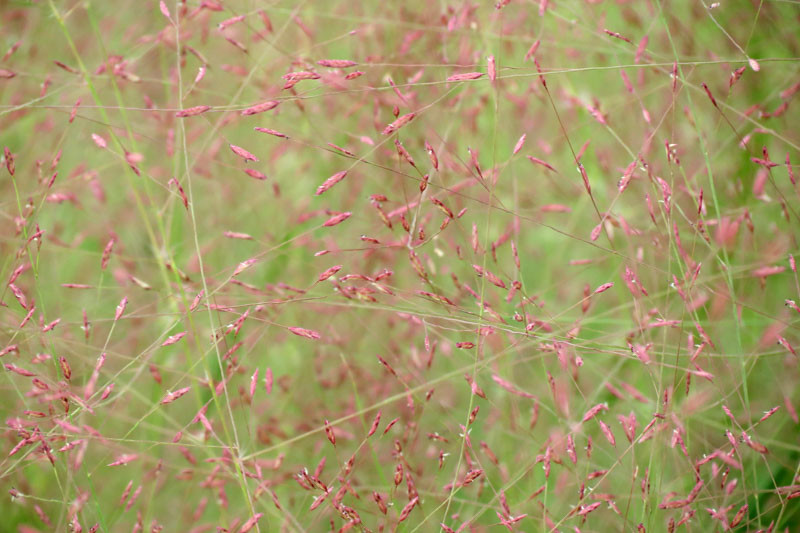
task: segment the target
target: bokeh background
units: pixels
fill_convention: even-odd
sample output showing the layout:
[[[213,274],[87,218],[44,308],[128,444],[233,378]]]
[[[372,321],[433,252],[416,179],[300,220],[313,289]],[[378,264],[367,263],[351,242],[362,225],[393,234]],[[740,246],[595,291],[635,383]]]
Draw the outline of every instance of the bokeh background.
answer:
[[[2,350],[0,478],[3,530],[10,531],[389,531],[682,531],[793,531],[799,522],[798,364],[800,287],[792,256],[799,255],[798,4],[792,1],[559,1],[441,2],[70,1],[0,2],[0,144],[6,148],[0,180],[0,346]]]

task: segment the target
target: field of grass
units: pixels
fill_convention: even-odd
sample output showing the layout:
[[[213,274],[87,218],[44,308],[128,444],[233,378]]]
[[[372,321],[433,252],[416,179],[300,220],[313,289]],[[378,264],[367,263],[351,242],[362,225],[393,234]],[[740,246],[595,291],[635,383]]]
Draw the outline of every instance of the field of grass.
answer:
[[[8,0],[0,3],[0,256],[0,489],[0,530],[24,533],[53,531],[522,532],[800,531],[800,284],[795,264],[800,236],[800,4],[793,0],[690,1],[680,0],[269,1],[237,0]]]

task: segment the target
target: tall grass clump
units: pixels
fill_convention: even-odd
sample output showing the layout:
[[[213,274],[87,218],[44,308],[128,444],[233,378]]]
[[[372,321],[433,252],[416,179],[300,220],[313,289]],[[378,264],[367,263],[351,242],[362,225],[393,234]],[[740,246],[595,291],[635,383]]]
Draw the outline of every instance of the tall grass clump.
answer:
[[[800,531],[799,308],[800,169],[798,4],[788,0],[725,2],[589,0],[398,2],[187,0],[146,1],[21,0],[0,3],[0,162],[0,408],[2,416],[0,531],[212,531],[447,531]]]

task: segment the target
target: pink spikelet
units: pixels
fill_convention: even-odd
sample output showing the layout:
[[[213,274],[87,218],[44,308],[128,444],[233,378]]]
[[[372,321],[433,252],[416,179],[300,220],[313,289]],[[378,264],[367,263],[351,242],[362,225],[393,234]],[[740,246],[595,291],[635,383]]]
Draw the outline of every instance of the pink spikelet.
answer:
[[[428,153],[432,165],[437,172],[439,168],[439,162],[436,153],[431,145],[426,140],[424,144],[426,152]]]
[[[537,164],[543,166],[549,170],[556,172],[555,171],[557,170],[548,163],[538,158],[531,156],[527,156],[527,157],[532,163]]]
[[[184,388],[178,389],[172,392],[168,392],[165,396],[160,402],[162,405],[171,403],[188,393],[191,387],[186,387]]]
[[[324,422],[324,426],[326,435],[331,444],[335,446],[336,444],[336,440],[334,432],[327,419]]]
[[[289,139],[289,136],[273,129],[262,127],[255,127],[254,130],[262,133],[266,133],[280,138]]]
[[[404,521],[410,514],[419,501],[419,497],[415,497],[407,503],[401,511],[400,516],[399,514],[398,522]]]
[[[743,66],[733,71],[730,76],[729,81],[729,88],[731,88],[741,77],[744,73],[746,69],[747,68]]]
[[[586,168],[584,168],[583,163],[578,163],[578,170],[581,174],[581,178],[583,181],[583,185],[590,197],[592,194],[592,186],[589,180],[589,176],[586,172]]]
[[[414,113],[408,113],[410,114],[403,115],[398,118],[393,122],[386,126],[382,132],[383,135],[389,135],[397,131],[401,128],[409,123],[415,118],[416,114]]]
[[[23,273],[32,265],[29,264],[23,264],[15,268],[7,282],[9,285],[14,283],[19,277]]]
[[[241,116],[248,116],[257,114],[265,112],[273,109],[277,107],[280,102],[272,100],[270,100],[247,108],[241,111]]]
[[[97,134],[92,133],[91,135],[92,139],[97,146],[102,149],[106,149],[107,147],[107,143],[105,139],[99,135]]]
[[[336,265],[327,269],[319,276],[317,281],[320,282],[328,279],[334,275],[342,269],[342,265]]]
[[[487,59],[487,70],[489,78],[492,82],[496,81],[497,75],[495,57],[491,54]]]
[[[19,287],[13,283],[9,283],[8,286],[14,296],[22,308],[28,310],[28,303],[25,295]]]
[[[375,433],[379,426],[382,412],[379,410],[376,415],[370,428],[368,432],[367,437],[370,437]]]
[[[0,357],[4,356],[10,353],[17,352],[15,353],[19,354],[19,350],[18,345],[14,344],[12,344],[1,350],[0,351]]]
[[[195,297],[191,305],[190,304],[189,312],[193,312],[198,306],[201,301],[204,294],[204,289],[201,289]]]
[[[641,345],[637,344],[632,347],[632,352],[638,357],[640,361],[646,365],[651,364],[651,358],[648,352],[651,346],[650,344],[646,345]]]
[[[347,175],[347,171],[341,171],[331,176],[327,179],[317,188],[316,193],[317,196],[321,195],[325,192],[329,190],[335,185],[343,180]]]
[[[319,79],[320,75],[314,72],[308,71],[296,71],[285,74],[281,77],[289,82],[295,82],[303,80],[315,79]]]
[[[78,109],[81,104],[81,100],[82,99],[78,98],[73,107],[70,113],[68,122],[71,124],[74,120],[77,115]]]
[[[138,458],[138,454],[124,454],[119,456],[116,460],[106,466],[112,467],[115,466],[121,466],[126,465],[131,462]]]
[[[577,464],[577,456],[575,448],[574,439],[570,433],[567,438],[567,445],[566,447],[568,455],[573,465]]]
[[[84,332],[84,336],[86,341],[90,340],[89,339],[91,328],[87,313],[85,309],[82,311],[83,319],[83,324],[82,328]],[[101,356],[104,360],[105,355],[101,353]]]
[[[59,318],[42,327],[42,332],[44,333],[48,332],[52,330],[59,324],[61,319]],[[79,288],[83,288],[82,286],[78,286]]]
[[[621,35],[620,33],[611,31],[607,29],[604,29],[603,32],[610,36],[624,41],[630,44],[633,44],[631,40]]]
[[[607,411],[609,407],[605,404],[597,404],[588,410],[584,415],[581,422],[586,422],[590,420],[596,416],[596,415],[602,411]]]
[[[143,157],[141,153],[137,153],[129,152],[126,150],[124,155],[125,159],[129,166],[136,175],[140,177],[141,173],[137,163],[142,161]]]
[[[160,0],[159,4],[160,10],[162,14],[170,23],[174,25],[174,21],[171,17],[169,10],[164,0]]]
[[[484,76],[484,73],[476,72],[472,72],[466,73],[452,75],[447,78],[446,81],[451,82],[465,81],[474,80],[478,79]]]
[[[249,393],[251,398],[254,397],[256,390],[258,382],[259,370],[256,368],[254,372],[251,377],[250,384]]]
[[[189,201],[187,196],[183,188],[179,182],[175,178],[171,178],[168,183],[168,185],[173,185],[177,188],[179,195],[180,195],[185,208],[188,210],[189,206]]]
[[[226,231],[222,233],[226,237],[232,239],[249,240],[253,240],[252,236],[248,234],[239,232]]]
[[[635,54],[635,64],[639,64],[644,56],[648,43],[649,39],[647,35],[643,36],[638,45]]]
[[[273,384],[273,373],[270,367],[266,367],[264,381],[266,393],[269,394],[272,392]]]
[[[110,260],[114,245],[115,245],[116,239],[113,235],[106,245],[103,252],[101,260],[101,269],[104,270],[106,269]]]
[[[614,446],[616,445],[616,441],[612,431],[610,427],[602,421],[598,419],[598,424],[600,425],[601,431],[611,445]]]
[[[577,512],[577,516],[585,516],[600,507],[604,502],[595,502],[588,505],[581,505]]]
[[[510,393],[519,396],[527,398],[535,398],[535,396],[529,393],[522,391],[517,388],[510,382],[502,378],[498,374],[493,374],[492,377],[495,382],[500,386]]]
[[[396,138],[394,141],[398,154],[404,159],[412,166],[416,167],[415,161],[408,151],[404,147]]]
[[[233,273],[231,277],[235,277],[242,272],[257,262],[257,258],[250,258],[238,264]]]
[[[599,294],[608,290],[613,287],[614,283],[613,282],[609,282],[601,285],[596,289],[595,290],[593,294]]]
[[[256,156],[244,149],[238,146],[231,144],[229,144],[230,149],[237,155],[242,158],[243,158],[245,162],[250,161],[258,162],[260,160]]]
[[[481,277],[485,276],[491,283],[498,287],[503,289],[507,288],[506,284],[499,278],[494,274],[488,270],[478,265],[473,265],[473,268],[478,276]]]
[[[515,155],[521,150],[523,145],[525,142],[526,138],[526,134],[523,134],[519,139],[513,149],[512,154]]]
[[[395,418],[388,423],[382,434],[384,435],[388,433],[395,424],[397,423],[398,419],[399,418]]]
[[[704,81],[701,85],[705,92],[706,92],[707,96],[711,102],[714,106],[714,107],[718,108],[718,106],[717,102],[706,83]]]
[[[602,231],[602,222],[601,222],[594,227],[590,235],[590,240],[593,242],[597,240]]]
[[[113,391],[115,387],[115,383],[112,383],[106,387],[101,394],[100,398],[101,400],[105,400],[110,396]]]
[[[221,31],[226,29],[226,28],[242,21],[245,19],[245,15],[240,15],[231,17],[220,22],[217,27]]]
[[[325,227],[330,227],[335,226],[343,222],[349,218],[353,214],[350,212],[344,212],[331,217],[322,224]]]
[[[201,105],[181,110],[175,113],[175,117],[182,118],[191,117],[205,113],[212,109],[210,106],[205,105]]]
[[[537,52],[540,45],[540,40],[537,39],[530,47],[526,53],[524,57],[524,61],[527,61],[531,59],[536,53]]]
[[[188,334],[184,331],[169,337],[161,344],[162,347],[171,345],[175,344],[179,341],[185,336]]]
[[[777,340],[778,344],[782,346],[792,354],[793,356],[798,357],[798,353],[797,352],[792,345],[788,340],[781,336],[778,336]]]
[[[796,181],[792,165],[790,161],[790,156],[789,152],[787,152],[785,160],[788,172],[788,176],[792,185],[796,185]]]
[[[23,42],[18,40],[13,44],[11,46],[7,51],[2,58],[3,63],[4,62],[10,58],[19,48]]]
[[[322,338],[319,333],[315,331],[299,327],[288,327],[288,330],[295,335],[315,340]]]
[[[20,367],[12,363],[10,363],[3,365],[6,369],[19,375],[25,377],[32,377],[36,376],[36,374],[26,369]]]
[[[331,68],[347,68],[355,66],[359,64],[350,60],[344,60],[331,59],[327,60],[321,60],[316,63],[321,66]]]
[[[125,311],[127,305],[128,299],[127,297],[123,297],[122,299],[116,308],[114,319],[114,323],[115,322],[120,319],[123,314]]]
[[[252,530],[256,525],[260,519],[263,515],[263,513],[257,513],[254,515],[245,522],[239,530],[239,533],[246,533]]]
[[[765,414],[759,419],[759,423],[763,422],[769,418],[774,414],[780,409],[780,406],[776,406],[765,412]]]
[[[246,174],[252,178],[260,181],[264,181],[268,179],[268,176],[259,171],[258,171],[254,169],[246,169],[244,170],[245,174]]]

